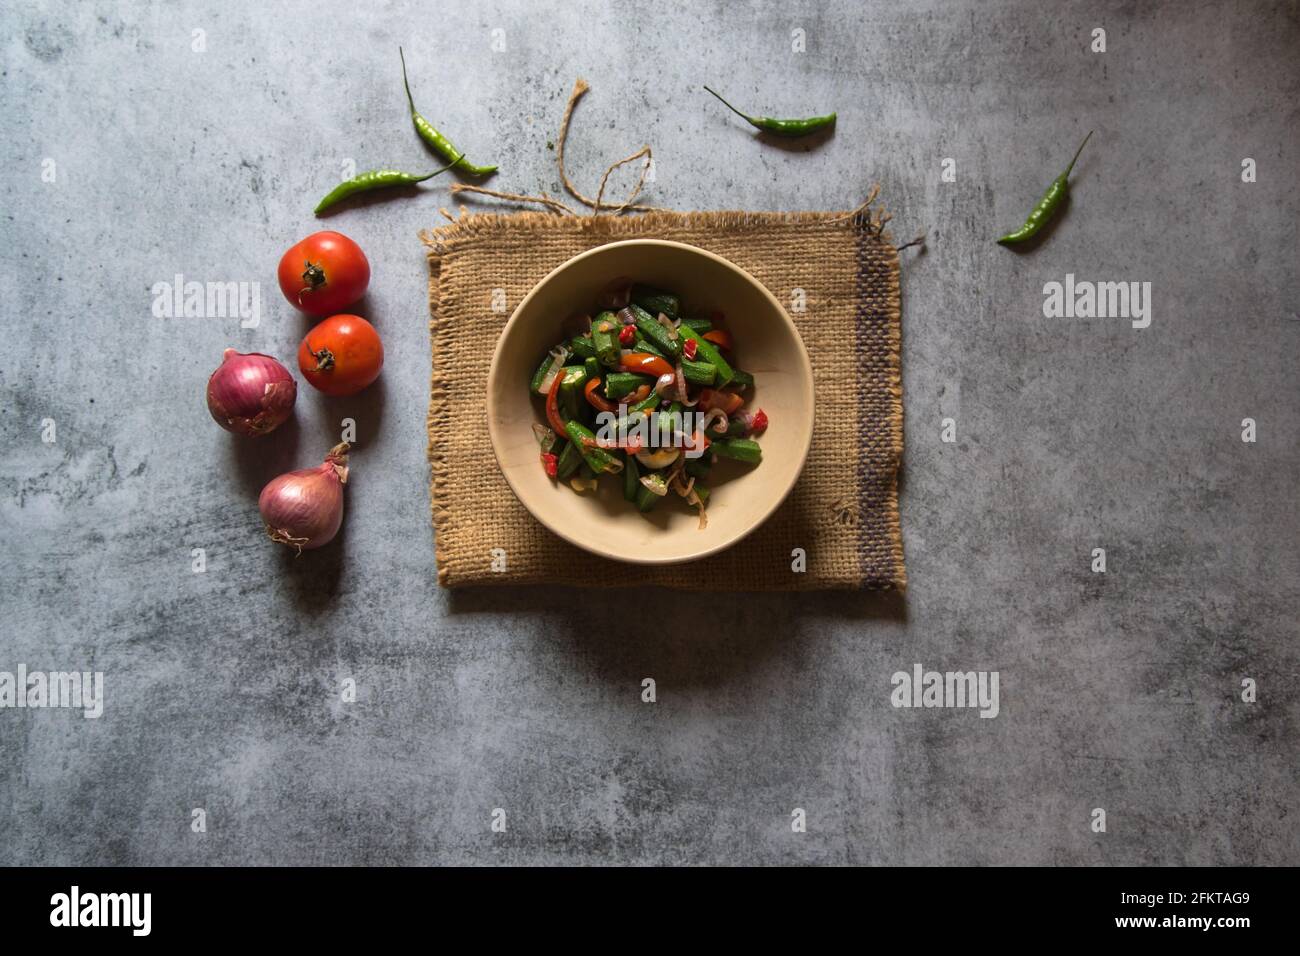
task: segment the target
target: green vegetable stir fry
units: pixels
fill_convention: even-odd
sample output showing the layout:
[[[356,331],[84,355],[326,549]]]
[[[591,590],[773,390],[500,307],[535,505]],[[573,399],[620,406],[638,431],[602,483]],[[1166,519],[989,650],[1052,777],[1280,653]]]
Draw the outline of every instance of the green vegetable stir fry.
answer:
[[[594,490],[601,475],[615,475],[625,499],[645,514],[673,492],[698,510],[701,530],[707,525],[708,479],[713,463],[720,457],[757,465],[762,451],[754,438],[768,427],[766,413],[745,410],[746,392],[754,387],[753,377],[730,363],[733,344],[730,333],[718,326],[725,317],[715,312],[708,318],[689,317],[674,293],[617,278],[599,297],[597,315],[575,316],[577,335],[558,343],[541,362],[529,382],[530,392],[545,400],[545,423],[532,426],[541,447],[541,463],[548,475],[580,492]]]

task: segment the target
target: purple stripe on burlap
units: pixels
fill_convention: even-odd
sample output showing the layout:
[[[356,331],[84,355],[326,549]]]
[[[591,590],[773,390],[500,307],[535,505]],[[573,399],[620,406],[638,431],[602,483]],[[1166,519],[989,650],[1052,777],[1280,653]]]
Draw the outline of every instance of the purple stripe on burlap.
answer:
[[[854,218],[855,236],[857,303],[855,322],[856,393],[858,412],[857,459],[857,549],[861,571],[860,586],[869,590],[905,587],[897,514],[897,473],[901,451],[901,412],[898,394],[897,340],[890,307],[897,290],[893,278],[896,263],[890,261],[893,250],[882,238],[866,213]]]

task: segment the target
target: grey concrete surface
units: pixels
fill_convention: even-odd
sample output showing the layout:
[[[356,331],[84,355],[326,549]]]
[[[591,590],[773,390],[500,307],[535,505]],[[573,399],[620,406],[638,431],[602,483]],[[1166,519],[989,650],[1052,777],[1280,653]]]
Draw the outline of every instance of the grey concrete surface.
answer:
[[[1300,18],[1296,3],[613,3],[313,3],[6,3],[0,11],[1,314],[0,669],[102,671],[105,713],[0,708],[0,864],[462,863],[1300,864],[1297,769],[1298,427],[1297,199]],[[407,123],[396,54],[404,44],[419,106],[476,160],[500,162],[497,188],[562,194],[549,147],[575,75],[592,81],[570,141],[574,177],[593,191],[604,165],[650,142],[659,161],[647,201],[679,208],[848,209],[878,180],[900,241],[928,228],[928,248],[903,253],[906,446],[902,517],[911,588],[905,598],[507,590],[446,594],[435,585],[423,436],[428,374],[424,260],[416,232],[438,222],[448,183],[346,209],[327,221],[364,245],[375,271],[365,310],[385,336],[388,360],[379,384],[352,402],[302,392],[294,425],[257,446],[216,429],[203,406],[203,384],[227,345],[291,358],[307,325],[279,297],[274,268],[287,245],[319,226],[310,211],[346,164],[432,168]],[[273,474],[318,461],[348,414],[360,429],[345,532],[331,549],[295,561],[260,537],[255,494]],[[1000,672],[1000,715],[891,707],[891,674],[925,668]],[[1043,318],[1043,285],[1065,278],[1152,283],[1153,322]],[[262,320],[154,317],[151,288],[176,276],[261,283]],[[1020,220],[1089,128],[1097,132],[1075,171],[1073,204],[1044,243],[1018,254],[989,241]],[[812,147],[763,143],[699,89],[708,81],[759,113],[840,112],[835,135]],[[1095,547],[1107,549],[1106,574],[1089,570]],[[941,419],[955,419],[957,442],[940,441]],[[793,808],[807,811],[807,833],[791,832]],[[641,702],[644,677],[657,681],[657,703]],[[506,833],[491,832],[493,808],[506,810]],[[192,572],[193,548],[206,549],[207,572]],[[1243,418],[1256,420],[1257,442],[1241,441]],[[1242,159],[1256,160],[1257,182],[1242,182]],[[1106,52],[1090,52],[1095,27],[1106,30]]]

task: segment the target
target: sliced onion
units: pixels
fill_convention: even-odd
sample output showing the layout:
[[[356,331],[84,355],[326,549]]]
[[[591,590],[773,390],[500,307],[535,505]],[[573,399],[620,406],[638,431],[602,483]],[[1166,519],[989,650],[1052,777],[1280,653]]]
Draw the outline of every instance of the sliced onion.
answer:
[[[674,377],[677,390],[677,398],[685,407],[693,407],[698,403],[699,399],[690,399],[684,375],[683,366],[679,360],[676,365],[675,373]]]
[[[658,377],[654,390],[655,394],[662,397],[665,391],[676,386],[676,376],[672,373],[667,373]]]
[[[667,483],[660,479],[656,481],[654,475],[648,475],[640,478],[640,483],[652,493],[660,497],[666,496],[667,492]]]
[[[707,516],[704,504],[696,491],[692,488],[686,500],[697,508],[699,519],[698,530],[703,530],[707,528],[708,522]]]
[[[552,429],[539,423],[533,422],[532,429],[535,437],[540,447],[545,451],[552,447],[556,439],[556,434]]]
[[[728,417],[724,411],[719,408],[711,408],[705,414],[703,426],[705,430],[716,425],[716,429],[724,433],[728,430],[729,426]]]
[[[624,307],[617,312],[617,316],[624,326],[632,326],[636,324],[637,318],[630,308]]]
[[[568,355],[568,349],[562,345],[548,353],[552,356],[552,362],[537,389],[538,394],[547,395],[560,372]]]
[[[671,340],[675,341],[679,335],[677,327],[663,312],[658,314],[658,322],[666,329]]]
[[[677,457],[669,471],[666,481],[669,485],[678,480],[685,467],[686,458],[683,453]]]

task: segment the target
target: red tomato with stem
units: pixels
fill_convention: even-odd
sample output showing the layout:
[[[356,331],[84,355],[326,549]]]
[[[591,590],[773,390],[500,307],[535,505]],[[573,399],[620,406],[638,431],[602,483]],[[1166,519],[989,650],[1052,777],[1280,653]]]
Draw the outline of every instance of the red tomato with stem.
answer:
[[[278,278],[281,289],[287,300],[298,309],[316,316],[326,316],[336,313],[359,300],[367,289],[370,277],[370,265],[360,247],[348,237],[338,232],[322,231],[310,235],[293,246],[283,255],[278,268]]]
[[[355,394],[371,384],[379,376],[383,362],[383,347],[378,333],[370,323],[357,315],[339,314],[326,319],[314,327],[304,338],[299,348],[298,359],[301,372],[311,385],[327,395],[344,396]]]

